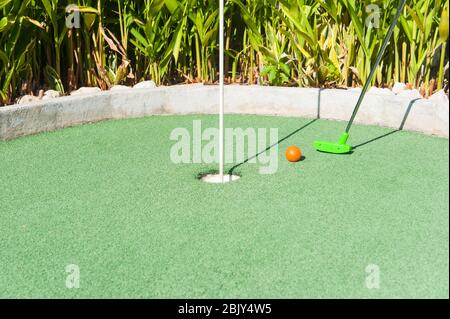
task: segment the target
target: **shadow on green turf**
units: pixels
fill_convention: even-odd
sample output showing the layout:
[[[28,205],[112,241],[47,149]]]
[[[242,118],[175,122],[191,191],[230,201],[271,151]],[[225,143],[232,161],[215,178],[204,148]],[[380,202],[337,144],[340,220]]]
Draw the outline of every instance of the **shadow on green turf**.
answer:
[[[256,158],[260,155],[274,147],[280,144],[294,135],[298,133],[314,123],[320,119],[320,102],[321,90],[319,90],[318,109],[318,114],[317,118],[309,122],[286,136],[264,150],[248,158],[242,162],[236,165],[229,170],[228,174],[232,175],[236,169],[247,163],[251,160]],[[349,153],[342,155],[349,155],[353,154],[355,150],[364,146],[382,139],[395,134],[402,131],[405,125],[414,103],[421,99],[417,98],[418,99],[411,100],[408,106],[399,128],[395,130],[369,140],[359,144],[353,147],[353,150]],[[302,156],[302,162],[306,158]]]
[[[353,151],[364,146],[372,143],[387,137],[395,134],[402,131],[406,123],[408,117],[414,104],[419,100],[418,98],[411,101],[410,102],[404,116],[400,126],[399,128],[395,130],[379,136],[362,143],[359,144],[353,147]]]
[[[314,123],[315,122],[319,120],[316,118],[294,131],[289,134],[268,147],[264,150],[248,158],[247,159],[231,168],[228,173],[229,175],[233,175],[236,169],[247,163],[251,160],[256,158],[263,153],[268,151],[272,148],[280,144],[294,135],[298,133]],[[302,155],[301,161],[305,160],[306,158]]]

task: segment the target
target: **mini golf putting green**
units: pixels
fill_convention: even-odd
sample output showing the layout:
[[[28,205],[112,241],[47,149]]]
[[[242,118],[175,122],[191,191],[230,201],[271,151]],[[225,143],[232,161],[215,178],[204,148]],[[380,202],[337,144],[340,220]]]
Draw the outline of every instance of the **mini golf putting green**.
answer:
[[[449,219],[448,140],[407,132],[397,132],[381,127],[354,126],[350,142],[354,145],[363,144],[352,155],[333,155],[316,152],[311,144],[316,138],[333,139],[342,129],[344,123],[280,117],[226,116],[226,127],[278,127],[280,139],[311,123],[281,143],[279,147],[279,169],[275,175],[260,175],[256,164],[243,164],[235,170],[243,177],[238,181],[224,185],[205,184],[195,178],[199,172],[213,169],[216,165],[189,164],[177,165],[170,162],[169,151],[174,142],[169,140],[170,131],[178,127],[192,128],[193,119],[201,119],[203,127],[216,126],[216,116],[170,116],[102,122],[0,143],[0,297],[54,297],[221,298],[310,298],[449,297]],[[67,289],[65,267],[70,264],[79,265],[81,274],[80,289]],[[366,267],[370,264],[380,266],[381,289],[366,289]],[[306,158],[295,165],[284,160],[284,149],[291,144],[300,146]]]

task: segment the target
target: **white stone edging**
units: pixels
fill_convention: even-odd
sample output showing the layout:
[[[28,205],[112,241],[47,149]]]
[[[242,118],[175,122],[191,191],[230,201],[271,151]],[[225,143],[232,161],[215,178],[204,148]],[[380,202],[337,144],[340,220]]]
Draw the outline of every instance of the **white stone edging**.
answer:
[[[7,140],[41,132],[54,130],[76,125],[110,119],[121,119],[157,115],[217,114],[219,105],[217,86],[199,85],[177,85],[173,86],[141,89],[133,88],[102,92],[84,96],[68,96],[21,105],[9,106],[0,108],[0,140]],[[359,95],[357,90],[294,88],[232,85],[225,88],[225,113],[234,114],[274,115],[314,118],[320,114],[320,118],[334,120],[348,120]],[[410,100],[411,98],[387,94],[378,94],[369,92],[366,97],[355,122],[361,124],[374,125],[419,132],[449,138],[449,106],[425,99]]]

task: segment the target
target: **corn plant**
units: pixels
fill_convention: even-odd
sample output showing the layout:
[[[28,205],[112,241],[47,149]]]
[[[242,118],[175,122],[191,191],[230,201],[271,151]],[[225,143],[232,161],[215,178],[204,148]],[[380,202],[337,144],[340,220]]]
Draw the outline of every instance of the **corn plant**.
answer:
[[[152,80],[159,84],[203,82],[214,83],[218,78],[218,0],[0,0],[0,105],[13,103],[22,94],[36,94],[38,90],[52,88],[64,93],[85,86],[97,86],[103,89],[119,84],[131,85],[143,80]],[[228,0],[225,9],[225,69],[227,82],[308,87],[347,87],[361,85],[366,79],[397,7],[397,0],[376,1],[366,0]],[[448,58],[448,0],[410,0],[402,15],[386,54],[377,69],[373,85],[388,87],[397,81],[408,83],[428,96],[448,82],[444,71]],[[67,26],[66,17],[75,14],[79,17],[80,26]]]
[[[12,101],[13,89],[16,85],[25,86],[29,86],[33,76],[31,67],[28,63],[35,45],[35,40],[32,35],[37,26],[42,27],[37,22],[26,15],[26,10],[31,0],[22,1],[20,0],[2,0],[0,3],[0,8],[3,12],[3,16],[0,20],[0,88],[0,103],[7,104]]]

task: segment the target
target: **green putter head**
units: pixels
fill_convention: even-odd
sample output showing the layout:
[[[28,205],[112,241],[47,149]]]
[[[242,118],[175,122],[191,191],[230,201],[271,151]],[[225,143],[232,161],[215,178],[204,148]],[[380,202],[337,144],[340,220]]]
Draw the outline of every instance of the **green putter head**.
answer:
[[[318,141],[314,142],[314,147],[315,147],[317,151],[328,153],[337,154],[347,154],[351,152],[353,147],[347,144],[346,144],[349,137],[349,133],[343,133],[340,138],[338,142],[334,142]]]

